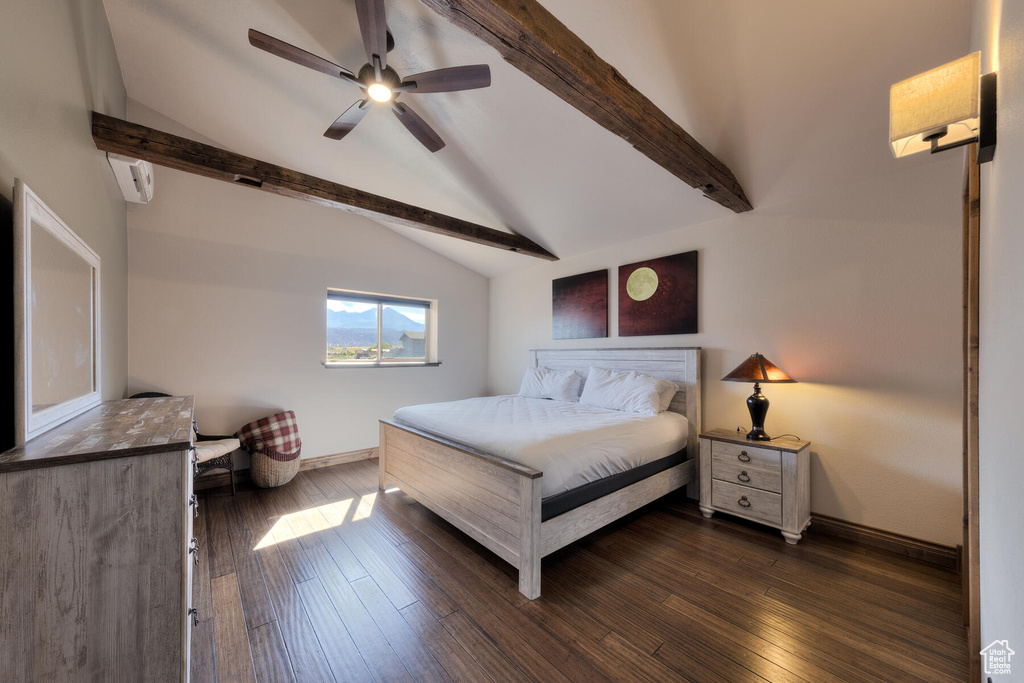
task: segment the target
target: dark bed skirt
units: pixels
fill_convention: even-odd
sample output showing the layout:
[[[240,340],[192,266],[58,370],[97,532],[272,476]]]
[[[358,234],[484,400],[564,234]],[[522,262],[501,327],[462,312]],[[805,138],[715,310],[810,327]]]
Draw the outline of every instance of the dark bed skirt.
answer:
[[[542,499],[542,522],[553,518],[659,473],[687,461],[685,448],[673,454],[626,471],[622,472],[588,483],[571,490]]]

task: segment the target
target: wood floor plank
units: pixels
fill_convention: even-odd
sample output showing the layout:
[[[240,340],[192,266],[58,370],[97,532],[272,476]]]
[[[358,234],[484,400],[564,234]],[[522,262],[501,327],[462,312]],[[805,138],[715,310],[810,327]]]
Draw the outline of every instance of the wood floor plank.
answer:
[[[369,574],[385,593],[396,608],[400,609],[417,601],[417,597],[413,594],[388,563],[383,560],[357,528],[371,525],[367,518],[357,519],[368,512],[360,509],[359,505],[367,505],[362,501],[354,501],[349,505],[328,504],[306,509],[311,514],[306,518],[310,524],[321,529],[318,533],[350,583],[363,577],[350,574],[347,568],[352,567],[353,560],[357,561],[364,576]],[[300,504],[309,505],[308,499],[303,499],[301,491],[295,491]],[[366,494],[372,510],[373,494]],[[318,519],[312,519],[312,514],[317,515]],[[342,545],[336,542],[340,538]]]
[[[451,679],[442,667],[373,580],[369,576],[352,583],[352,587],[375,623],[385,636],[413,679],[417,681],[434,681],[450,683]]]
[[[687,677],[634,647],[631,643],[619,634],[613,631],[602,640],[602,644],[612,653],[632,665],[633,669],[640,672],[643,679],[655,683],[663,681],[684,680],[699,683],[706,681],[710,683],[729,683],[724,679],[710,671],[707,678],[693,678]]]
[[[209,571],[211,579],[219,577],[233,572],[234,568],[225,505],[226,496],[220,495],[212,495],[204,498],[206,513],[209,553]]]
[[[392,681],[407,681],[411,680],[403,664],[387,640],[363,606],[360,600],[323,545],[305,550],[327,594],[349,632],[367,666],[376,679]]]
[[[891,647],[905,644],[908,649],[893,648],[906,653],[910,650],[918,652],[916,658],[923,663],[934,667],[941,662],[932,655],[930,648],[936,646],[943,650],[943,643],[954,644],[958,637],[882,607],[859,600],[851,600],[847,594],[846,583],[834,580],[825,586],[828,592],[820,596],[804,587],[804,583],[793,577],[791,583],[779,578],[783,573],[759,563],[749,562],[741,557],[739,561],[720,564],[705,563],[705,568],[697,576],[736,596],[759,600],[771,590],[785,595],[793,602],[801,604],[804,611],[816,611],[820,617],[846,621],[844,615],[871,614],[870,623],[863,623],[866,639],[879,645]],[[667,553],[653,545],[647,545],[648,563],[654,566]],[[850,608],[834,618],[825,614],[839,605],[846,605]],[[960,658],[952,660],[954,664],[966,663],[966,654],[962,652]],[[633,542],[632,551],[645,548],[645,544]],[[914,634],[929,630],[929,637],[919,638]],[[623,545],[630,548],[628,539]],[[676,551],[669,550],[668,557]]]
[[[838,673],[842,668],[838,665],[831,666],[826,662],[822,668],[815,664],[813,655],[802,657],[785,648],[787,641],[778,646],[772,639],[772,633],[766,629],[755,628],[748,630],[713,613],[681,600],[676,595],[671,597],[664,603],[666,607],[677,611],[706,633],[706,637],[710,639],[723,649],[743,657],[742,652],[747,651],[760,657],[779,669],[789,672],[798,678],[815,683],[840,683],[846,681],[877,681],[881,679],[855,671]],[[759,665],[755,664],[747,667],[759,672],[770,673]],[[784,674],[776,674],[777,679],[784,680]]]
[[[321,543],[316,531],[323,526],[322,519],[315,510],[317,506],[312,501],[308,500],[296,484],[290,482],[273,490],[273,495],[283,509],[288,509],[287,522],[299,544],[306,550]]]
[[[214,623],[211,610],[209,618],[200,621],[192,627],[190,655],[191,669],[191,682],[196,683],[215,683],[217,679],[216,669],[214,638]]]
[[[562,616],[553,612],[540,600],[533,600],[520,608],[554,637],[558,639],[610,679],[615,681],[640,679],[641,674],[630,666],[628,662],[618,657],[600,641],[611,632],[610,628],[596,639],[581,632],[575,628],[576,624],[568,621]]]
[[[255,683],[255,676],[240,595],[235,575],[231,573],[216,577],[212,581],[213,602],[215,611],[214,622],[214,632],[217,674],[218,680],[242,683],[249,682]]]
[[[251,630],[275,620],[276,616],[265,583],[261,568],[257,558],[255,548],[256,544],[239,509],[239,501],[235,496],[223,505],[228,529],[228,535],[235,567],[235,576],[238,583],[247,627]]]
[[[326,593],[319,579],[313,579],[296,586],[331,669],[337,681],[372,681],[373,678],[350,634]]]
[[[385,540],[392,546],[401,544],[410,541],[405,533],[393,523],[392,519],[382,513],[383,507],[376,500],[376,492],[373,492],[375,504],[369,509],[369,515],[364,518],[370,522],[369,526],[373,528],[376,536]],[[362,496],[351,489],[335,471],[335,468],[323,468],[310,473],[329,500],[341,500],[346,499],[361,500]]]
[[[277,547],[293,580],[297,583],[308,580],[316,576],[306,557],[302,547],[294,536],[290,527],[282,514],[274,512],[276,508],[266,491],[259,491],[248,505],[256,507],[249,507],[246,513],[246,518],[251,521],[252,528],[259,528],[263,534],[259,541]],[[262,514],[265,524],[260,526],[258,518]],[[243,503],[243,511],[247,508]]]
[[[458,605],[464,617],[469,617],[476,628],[482,631],[485,637],[495,642],[502,653],[526,674],[534,679],[564,681],[569,680],[557,668],[507,625],[464,586],[461,578],[452,575],[447,569],[426,553],[415,543],[399,545],[399,550],[408,556],[426,576]],[[441,623],[447,624],[448,616]],[[459,635],[453,633],[457,640]]]
[[[707,641],[703,625],[681,619],[648,596],[658,597],[654,591],[631,585],[630,574],[617,574],[615,582],[608,584],[606,592],[602,592],[604,602],[602,608],[620,616],[612,622],[618,635],[628,641],[637,649],[658,658],[687,677],[695,677],[699,680],[710,678],[710,674],[701,674],[706,669],[734,681],[748,680],[759,681],[766,679],[784,681],[798,681],[802,679],[741,646]],[[652,651],[643,639],[652,630],[662,635],[665,640]],[[634,636],[640,626],[641,639]]]
[[[539,655],[533,662],[542,664],[541,670],[534,672],[518,661],[519,666],[531,676],[552,676],[556,672],[572,681],[598,681],[603,677],[590,665],[578,657],[562,644],[554,640],[537,624],[531,620],[516,607],[501,599],[497,599],[493,591],[478,577],[423,534],[416,534],[410,539],[463,587],[475,599],[467,602],[455,600],[466,613],[493,638],[503,636],[506,630],[510,630],[525,647],[528,652]],[[501,629],[491,630],[499,624],[503,625]],[[411,544],[404,544],[400,549],[404,549]],[[486,625],[482,620],[486,620],[491,623]]]
[[[249,631],[248,636],[257,680],[262,682],[295,681],[286,648],[277,621],[267,623]]]
[[[853,680],[862,679],[865,670],[870,668],[885,669],[882,664],[858,653],[848,653],[857,664],[853,665],[842,658],[833,656],[831,648],[835,643],[823,638],[820,643],[808,631],[798,630],[795,634],[783,628],[769,615],[763,615],[760,610],[752,609],[747,601],[720,591],[714,594],[720,596],[713,603],[707,596],[713,587],[702,582],[699,577],[695,577],[680,589],[680,595],[709,611],[720,614],[727,613],[737,625],[741,624],[757,635],[783,645],[791,652],[807,659],[813,664],[836,676],[849,677]],[[645,606],[647,596],[657,593],[652,582],[659,580],[657,573],[649,574],[646,570],[647,561],[641,562],[630,556],[617,555],[609,548],[594,553],[603,559],[606,553],[616,561],[630,568],[630,572],[622,574],[623,582],[607,600],[622,600],[627,592],[637,599],[618,603],[619,609],[628,613],[638,606]],[[603,566],[601,560],[596,557],[585,558],[600,570]],[[650,617],[642,612],[634,616],[634,621],[638,623]],[[658,632],[672,634],[672,628],[660,628]],[[574,558],[569,562],[580,562],[583,558]],[[672,599],[678,596],[670,595],[665,602]]]
[[[297,681],[316,683],[334,682],[334,678],[298,593],[279,546],[271,542],[256,550],[269,594],[278,619],[278,625],[287,648],[295,677]],[[250,513],[255,514],[258,510],[256,498],[243,499],[243,509],[251,505]]]
[[[504,654],[501,648],[470,619],[463,612],[455,612],[440,620],[445,630],[471,654],[490,679],[498,683],[519,683],[533,680]]]
[[[653,654],[661,647],[650,639],[664,638],[683,648],[691,648],[700,655],[700,648],[695,645],[703,642],[707,628],[704,622],[713,620],[714,614],[704,614],[693,620],[676,618],[663,604],[655,602],[662,595],[648,580],[634,572],[626,571],[594,553],[588,551],[567,559],[560,568],[570,575],[599,575],[603,577],[600,587],[587,586],[586,590],[578,590],[570,594],[571,599],[582,600],[583,594],[599,602],[588,607],[637,647],[646,640],[647,645],[640,649]],[[789,655],[758,639],[729,638],[724,642],[717,636],[713,641],[713,650],[758,674],[775,670],[773,663],[780,660],[787,661],[783,668],[800,677],[813,681],[839,680],[826,671]],[[785,674],[775,672],[777,678],[786,678]]]
[[[452,679],[458,683],[474,683],[493,680],[484,670],[471,654],[455,640],[439,621],[437,617],[421,603],[417,602],[401,610],[402,616],[419,637]]]
[[[682,495],[666,496],[544,559],[542,597],[531,602],[518,592],[516,570],[396,488],[379,494],[377,460],[353,462],[302,473],[287,486],[269,490],[241,488],[234,500],[221,490],[204,495],[196,535],[207,540],[195,573],[194,605],[209,599],[211,616],[193,630],[193,676],[195,681],[273,679],[303,681],[368,680],[542,681],[673,680],[799,683],[964,681],[968,659],[956,577],[936,567],[832,537],[810,534],[793,547],[771,529],[720,514],[708,520]],[[246,593],[256,585],[256,570],[262,573],[270,621],[245,630],[250,602],[259,611],[261,600]]]
[[[507,601],[518,607],[528,601],[518,590],[517,575],[511,567],[464,534],[442,520],[433,513],[416,503],[399,491],[382,495],[380,499],[384,506],[410,522],[412,529],[402,529],[407,536],[420,532],[427,534],[437,544],[471,570]]]
[[[386,521],[383,504],[377,503],[370,509],[368,517],[360,520],[347,522],[352,530],[362,538],[409,589],[418,600],[425,603],[435,616],[442,617],[456,610],[454,605],[400,553],[394,549],[396,537],[382,530],[377,522]],[[359,496],[340,481],[331,482],[328,478],[331,468],[323,468],[312,472],[321,474],[320,479],[329,500],[336,498],[344,500],[355,499]],[[408,536],[397,530],[403,542],[409,542]]]

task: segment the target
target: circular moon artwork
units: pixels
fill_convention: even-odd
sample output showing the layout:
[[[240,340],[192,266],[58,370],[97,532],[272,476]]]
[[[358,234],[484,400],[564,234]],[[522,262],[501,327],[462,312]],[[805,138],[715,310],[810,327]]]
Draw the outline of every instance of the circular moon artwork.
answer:
[[[626,285],[627,292],[631,299],[638,301],[643,301],[648,299],[656,292],[659,282],[657,274],[653,269],[646,267],[641,267],[632,272],[629,276]]]

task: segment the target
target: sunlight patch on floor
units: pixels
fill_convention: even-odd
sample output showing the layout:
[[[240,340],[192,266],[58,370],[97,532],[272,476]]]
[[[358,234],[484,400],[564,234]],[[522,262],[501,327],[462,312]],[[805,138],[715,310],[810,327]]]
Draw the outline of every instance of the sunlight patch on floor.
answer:
[[[358,521],[367,518],[371,516],[376,497],[376,493],[362,495],[358,506],[353,517],[353,521]]]
[[[313,533],[342,525],[345,521],[354,499],[351,498],[329,503],[281,516],[267,533],[253,549],[257,550]],[[358,511],[352,522],[370,516],[375,496],[363,496],[358,507],[362,510],[365,500],[370,497],[367,509],[362,516],[358,516]],[[296,522],[299,527],[304,529],[301,533],[296,533],[291,522]]]

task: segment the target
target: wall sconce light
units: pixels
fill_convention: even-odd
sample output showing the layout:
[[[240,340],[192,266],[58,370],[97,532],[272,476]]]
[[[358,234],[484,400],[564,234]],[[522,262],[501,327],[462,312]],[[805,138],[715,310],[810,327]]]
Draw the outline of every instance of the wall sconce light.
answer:
[[[977,52],[900,82],[891,87],[890,102],[890,142],[893,154],[897,158],[924,151],[939,152],[975,142],[979,142],[978,163],[984,163],[993,159],[996,141],[996,73],[980,75],[981,53]]]

